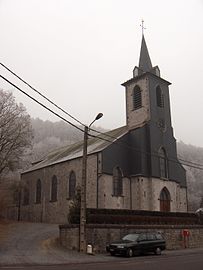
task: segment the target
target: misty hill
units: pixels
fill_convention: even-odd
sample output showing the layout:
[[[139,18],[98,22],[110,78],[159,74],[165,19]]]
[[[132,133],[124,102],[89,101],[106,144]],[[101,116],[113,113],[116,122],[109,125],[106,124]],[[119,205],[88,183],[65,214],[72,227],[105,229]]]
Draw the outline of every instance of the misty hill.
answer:
[[[57,122],[45,121],[42,120],[38,118],[36,119],[31,119],[33,129],[34,133],[33,142],[33,146],[32,151],[29,151],[30,158],[28,159],[32,162],[37,160],[41,158],[45,155],[52,150],[60,147],[65,145],[69,145],[82,140],[83,138],[83,132],[66,123],[62,121]],[[105,132],[108,131],[100,127],[93,127],[95,126],[91,127],[101,132]],[[84,127],[80,126],[78,127],[84,131]]]
[[[188,196],[189,206],[189,209],[196,209],[200,207],[200,203],[203,196],[203,148],[185,144],[183,142],[179,142],[177,145],[179,159],[189,161],[186,163],[191,162],[190,165],[192,166],[184,166],[187,172]],[[200,168],[202,169],[197,169]]]
[[[48,121],[44,121],[37,118],[38,119],[33,119],[31,120],[34,133],[33,144],[33,148],[31,152],[30,151],[31,158],[30,156],[31,161],[35,161],[39,159],[55,148],[58,148],[64,145],[68,145],[80,140],[81,140],[83,135],[82,132],[75,128],[61,121],[53,123],[54,122]]]
[[[68,145],[83,139],[83,133],[79,130],[73,127],[62,121],[57,122],[45,121],[38,119],[32,119],[32,124],[34,132],[33,145],[33,149],[29,153],[29,161],[34,161],[38,160],[52,150],[60,147],[66,145]],[[201,167],[197,164],[203,164],[203,148],[197,147],[179,142],[177,145],[179,158],[186,161],[191,162],[192,167],[184,166],[187,172],[188,192],[189,210],[195,210],[199,207],[201,199],[203,196],[203,170],[198,169],[193,167]],[[105,132],[107,130],[97,127],[93,128],[101,132]],[[82,129],[84,128],[80,127]]]

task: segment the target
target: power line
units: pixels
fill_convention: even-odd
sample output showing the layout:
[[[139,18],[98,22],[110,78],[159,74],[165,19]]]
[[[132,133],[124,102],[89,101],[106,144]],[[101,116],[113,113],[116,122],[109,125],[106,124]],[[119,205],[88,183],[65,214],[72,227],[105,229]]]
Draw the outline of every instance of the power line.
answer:
[[[98,138],[98,139],[112,143],[119,144],[141,153],[144,154],[157,157],[161,157],[155,153],[150,153],[146,151],[141,151],[141,150],[128,145],[127,143],[121,140],[121,142],[114,141],[119,139],[106,133],[105,134],[98,131],[94,129],[91,128],[89,129],[101,135],[104,135],[114,140],[112,141],[111,141],[101,137],[95,135],[89,134],[88,135],[92,137]],[[37,93],[63,112],[76,121],[82,125],[85,126],[85,125],[66,111],[53,102],[48,98],[33,87],[19,76],[6,66],[2,63],[0,63],[1,67],[2,66],[10,72]],[[84,133],[84,130],[80,129],[80,128],[61,116],[57,113],[56,113],[52,110],[39,101],[28,94],[20,88],[1,75],[0,76],[0,77],[6,81],[24,94],[55,115],[66,122]],[[203,170],[203,168],[199,166],[203,166],[202,164],[199,164],[184,160],[185,159],[178,159],[182,161],[181,164],[187,166],[198,169]],[[176,159],[168,159],[168,160],[173,162],[178,163]]]
[[[69,113],[52,101],[43,94],[38,90],[32,86],[13,71],[8,67],[2,63],[0,63],[1,66],[3,67],[13,75],[16,77],[25,84],[29,87],[34,91],[37,93],[53,105],[64,113],[83,126],[86,126],[83,123],[74,117]],[[102,133],[92,128],[89,128],[89,130],[93,131],[99,134],[103,134]],[[109,135],[106,135],[111,138],[116,139]]]
[[[57,108],[59,109],[73,119],[79,123],[83,126],[86,126],[62,108],[60,107],[55,103],[48,98],[44,95],[38,90],[32,86],[18,75],[8,67],[2,63],[0,63],[1,66],[3,67],[12,74],[33,90]],[[102,133],[92,128],[89,128],[89,130],[93,131],[101,135]],[[104,134],[108,137],[114,140],[118,138],[116,138],[107,134]],[[102,139],[101,137],[100,139]]]
[[[18,75],[13,71],[5,65],[2,63],[0,63],[1,66],[3,67],[12,74],[20,80],[34,91],[37,93],[53,105],[67,115],[77,122],[83,126],[86,126],[76,118],[62,108],[60,107],[55,103],[48,98],[35,88],[32,86]]]
[[[146,151],[142,151],[139,149],[131,146],[125,141],[121,139],[119,143],[114,141],[111,141],[107,139],[102,138],[98,136],[89,134],[89,136],[96,137],[104,140],[108,142],[115,143],[120,145],[122,144],[127,147],[141,153],[142,154],[146,154],[151,156],[160,157],[157,153],[153,153],[155,154]],[[178,161],[177,160],[177,159],[167,159],[170,161],[177,163],[181,163],[183,165],[194,168],[198,169],[203,170],[203,164],[196,163],[186,160],[179,158],[178,159]],[[104,135],[115,140],[117,140],[119,139],[106,133],[101,133],[99,134]],[[94,131],[96,130],[92,129],[90,130]],[[179,161],[181,161],[182,162],[178,162]]]
[[[25,84],[29,87],[34,91],[37,93],[53,105],[67,115],[76,121],[83,126],[86,126],[83,123],[74,117],[69,113],[62,108],[60,107],[55,103],[48,98],[38,90],[35,88],[30,84],[23,79],[8,67],[2,63],[0,63],[1,66],[3,67],[12,74]],[[92,128],[89,128],[89,130],[93,131],[99,134],[103,134],[102,133]],[[114,138],[109,135],[106,136],[110,136],[108,137],[115,139],[117,138]]]
[[[103,140],[107,142],[113,143],[119,145],[119,146],[123,146],[127,147],[132,150],[136,150],[135,151],[140,153],[143,154],[159,158],[161,158],[161,156],[159,156],[159,155],[155,153],[151,153],[146,151],[141,151],[141,150],[128,145],[129,144],[125,142],[125,145],[124,142],[111,141],[107,139],[94,135],[90,134],[88,134],[89,136]],[[197,164],[200,166],[188,164],[187,162],[191,163],[190,161],[182,160],[184,162],[179,162],[175,159],[169,158],[167,160],[172,162],[180,164],[197,169],[202,170],[203,170],[203,165],[201,164]],[[118,140],[118,138],[116,138],[114,139]],[[107,135],[105,134],[104,134],[102,135]]]
[[[28,94],[20,88],[4,77],[5,76],[0,75],[1,78],[11,85],[17,89],[22,93],[24,94],[37,103],[55,115],[61,119],[77,129],[83,132],[84,134],[84,130],[83,130],[77,126],[75,125],[71,122],[61,116],[60,115],[49,108],[42,103],[40,102],[39,101]]]
[[[2,63],[0,63],[1,66],[3,67],[12,74],[20,80],[29,87],[41,96],[52,104],[66,114],[79,123],[84,126],[86,126],[82,123],[77,119],[71,115],[66,111],[53,102],[48,98],[44,95],[38,90],[32,86],[18,75],[8,67]],[[89,128],[89,130],[93,131],[101,135],[102,133],[92,128]],[[106,134],[104,135],[114,140],[118,138],[108,135],[110,134]],[[101,137],[100,139],[102,139]]]
[[[199,166],[203,167],[203,164],[195,163],[187,160],[181,159],[183,158],[178,158],[179,161],[183,161],[181,162],[180,163],[184,165],[189,166],[188,163],[193,164],[191,165],[196,166],[198,167]],[[106,133],[105,133],[105,137],[106,136],[115,140],[116,138],[117,140],[117,138]],[[95,132],[102,134],[100,135],[104,134],[104,133],[102,133],[91,128],[89,129]],[[128,145],[126,142],[121,139],[119,140],[126,145]],[[142,151],[138,149],[133,147],[136,151]],[[187,165],[185,164],[182,163],[187,163]],[[150,152],[149,155],[151,155]],[[127,146],[130,147],[132,146]],[[156,152],[155,155],[156,157]],[[195,168],[197,168],[195,167],[193,167]]]
[[[60,107],[55,103],[48,98],[38,90],[32,86],[13,71],[8,67],[2,63],[0,63],[1,66],[3,67],[12,74],[25,84],[29,87],[34,91],[37,93],[53,105],[64,113],[66,114],[73,119],[83,126],[85,126],[84,124],[70,114],[62,108]],[[93,131],[99,134],[103,134],[102,133],[92,128],[89,128],[89,130]],[[106,136],[111,137],[109,138],[117,139],[111,136],[106,134]]]
[[[193,165],[199,166],[203,166],[202,164],[193,162],[188,160],[189,161],[186,161],[187,162]],[[185,162],[185,161],[184,159],[183,159],[179,157],[178,159],[181,161]]]

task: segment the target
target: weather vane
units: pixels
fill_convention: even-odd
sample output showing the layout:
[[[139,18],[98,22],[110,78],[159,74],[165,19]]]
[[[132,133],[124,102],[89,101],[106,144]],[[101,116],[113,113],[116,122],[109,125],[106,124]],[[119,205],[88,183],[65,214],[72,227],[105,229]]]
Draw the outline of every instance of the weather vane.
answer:
[[[144,26],[144,20],[142,18],[142,24],[140,25],[142,29],[142,35],[144,35],[144,31],[146,28]]]

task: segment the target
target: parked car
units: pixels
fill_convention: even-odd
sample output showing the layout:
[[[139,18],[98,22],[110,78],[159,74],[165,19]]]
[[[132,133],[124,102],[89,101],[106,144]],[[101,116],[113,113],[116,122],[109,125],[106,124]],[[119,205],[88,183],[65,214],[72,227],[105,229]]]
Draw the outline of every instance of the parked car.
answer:
[[[118,254],[120,255],[124,255],[128,257],[131,257],[137,254],[140,254],[149,252],[153,252],[157,255],[161,255],[162,249],[163,251],[166,247],[166,243],[163,237],[160,233],[154,232],[155,233],[149,232],[146,233],[143,232],[139,233],[135,233],[129,234],[125,236],[120,240],[112,243],[106,246],[106,250],[113,256]]]

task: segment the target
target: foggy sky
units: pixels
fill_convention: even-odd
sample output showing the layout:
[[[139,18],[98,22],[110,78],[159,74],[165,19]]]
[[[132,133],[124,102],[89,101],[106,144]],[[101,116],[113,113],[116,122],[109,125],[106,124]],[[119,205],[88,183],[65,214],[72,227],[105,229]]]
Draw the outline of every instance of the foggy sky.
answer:
[[[172,122],[176,139],[184,142],[203,147],[203,127],[202,123],[203,111],[203,81],[203,0],[172,0],[168,1],[158,0],[69,0],[0,0],[0,60],[36,88],[85,124],[89,124],[100,111],[105,115],[95,124],[108,129],[112,129],[125,124],[125,101],[124,88],[120,84],[132,77],[132,71],[135,65],[138,65],[141,42],[141,19],[145,20],[145,37],[153,66],[158,65],[160,69],[162,78],[171,82],[170,95]],[[6,83],[0,79],[0,88],[7,90],[12,90],[18,102],[22,102],[33,118],[38,117],[44,120],[58,121],[58,119]],[[37,95],[0,67],[0,74],[4,75],[32,95],[42,101]]]

